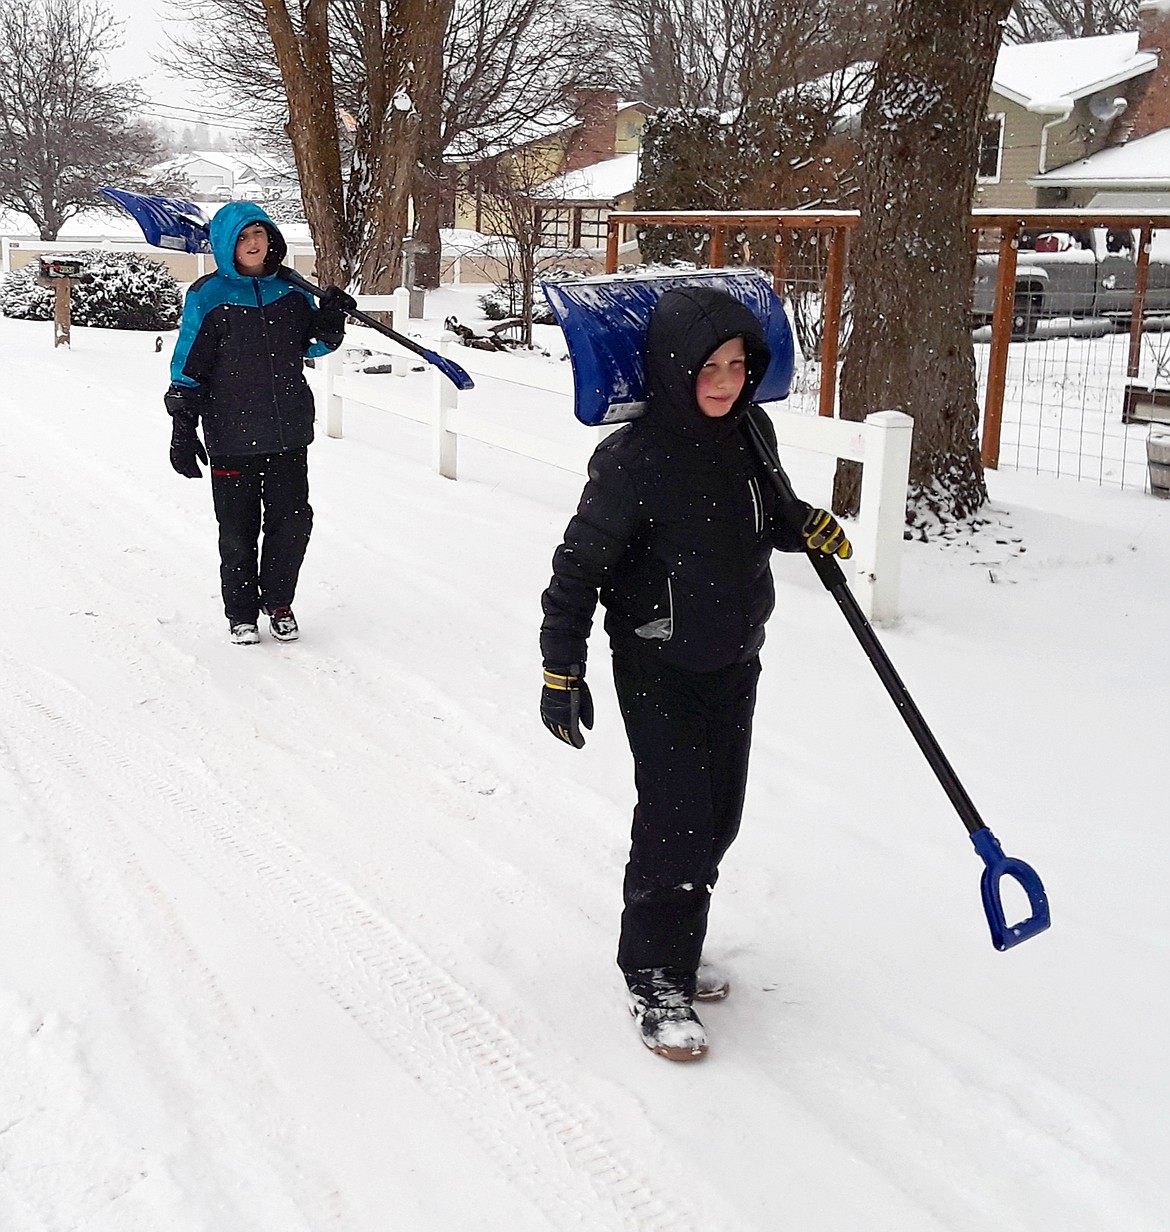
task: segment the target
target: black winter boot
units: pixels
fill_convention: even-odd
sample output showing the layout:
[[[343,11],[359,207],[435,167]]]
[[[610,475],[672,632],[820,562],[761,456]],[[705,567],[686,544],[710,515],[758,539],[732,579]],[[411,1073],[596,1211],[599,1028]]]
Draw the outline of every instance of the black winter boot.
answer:
[[[658,1055],[673,1061],[693,1061],[705,1056],[708,1048],[705,1030],[692,1005],[695,983],[695,974],[663,968],[649,968],[624,973],[629,991],[629,1005],[644,1044]]]

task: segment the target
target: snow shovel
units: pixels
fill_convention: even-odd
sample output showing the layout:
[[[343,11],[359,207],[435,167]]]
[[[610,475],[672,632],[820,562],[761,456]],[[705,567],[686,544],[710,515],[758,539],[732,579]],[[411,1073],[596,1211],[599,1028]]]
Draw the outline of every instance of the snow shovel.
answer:
[[[788,397],[794,362],[792,335],[781,303],[773,292],[770,277],[757,270],[743,268],[659,276],[600,276],[572,281],[542,280],[542,289],[567,340],[573,373],[575,415],[582,422],[592,426],[621,422],[638,417],[645,409],[643,354],[647,324],[654,305],[666,290],[687,286],[707,286],[723,291],[744,303],[762,323],[773,358],[756,394],[759,401],[774,401]]]
[[[393,340],[406,349],[418,355],[441,372],[462,392],[474,388],[474,382],[468,373],[457,363],[429,349],[378,321],[355,307],[349,315]],[[324,294],[323,289],[304,278],[292,268],[283,266],[277,272],[278,277],[318,297]]]
[[[197,204],[179,199],[138,194],[110,188],[100,188],[100,193],[127,210],[138,223],[147,242],[153,246],[192,253],[210,253],[209,220]],[[349,315],[391,339],[435,367],[460,390],[474,389],[474,382],[467,372],[455,362],[423,346],[356,308]],[[282,266],[277,272],[278,277],[319,298],[324,291],[289,267]]]
[[[986,827],[964,787],[905,686],[857,602],[835,557],[811,548],[806,552],[822,583],[835,600],[965,826],[985,866],[981,878],[982,901],[995,949],[1006,950],[1048,928],[1050,924],[1047,896],[1038,874],[1023,861],[1005,856],[994,834]],[[774,450],[750,412],[743,418],[747,435],[780,497],[782,510],[796,511],[800,506]],[[1021,922],[1008,925],[1003,908],[1000,884],[1005,875],[1014,878],[1027,895],[1031,914]]]
[[[714,285],[743,300],[760,317],[773,350],[773,363],[756,394],[759,402],[787,397],[792,370],[792,341],[783,307],[765,276],[742,271],[652,279],[596,279],[573,283],[545,283],[545,293],[568,338],[578,400],[577,417],[588,424],[634,418],[645,406],[641,359],[650,312],[664,290],[681,285]],[[811,549],[806,553],[822,582],[837,603],[964,824],[985,867],[981,878],[981,898],[995,948],[1004,951],[1050,927],[1047,895],[1037,873],[1023,861],[1005,856],[996,838],[985,824],[898,674],[853,595],[836,558]],[[745,432],[780,498],[781,509],[795,515],[800,506],[775,451],[750,412],[744,418]],[[1002,904],[1001,883],[1005,876],[1015,879],[1029,899],[1030,915],[1020,923],[1008,924]],[[761,282],[770,300],[766,313],[758,312],[752,300]],[[769,385],[778,354],[781,358],[776,380]],[[773,347],[773,337],[783,334],[779,347]],[[611,355],[614,376],[607,375]],[[636,364],[628,351],[637,352]]]

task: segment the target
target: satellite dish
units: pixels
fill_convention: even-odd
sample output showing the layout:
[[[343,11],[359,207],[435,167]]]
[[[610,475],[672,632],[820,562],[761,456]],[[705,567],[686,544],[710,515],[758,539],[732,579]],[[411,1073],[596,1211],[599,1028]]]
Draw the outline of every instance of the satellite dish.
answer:
[[[1089,108],[1092,115],[1097,119],[1104,122],[1112,121],[1125,111],[1128,105],[1128,100],[1123,97],[1117,97],[1111,98],[1103,94],[1097,94],[1090,99]]]

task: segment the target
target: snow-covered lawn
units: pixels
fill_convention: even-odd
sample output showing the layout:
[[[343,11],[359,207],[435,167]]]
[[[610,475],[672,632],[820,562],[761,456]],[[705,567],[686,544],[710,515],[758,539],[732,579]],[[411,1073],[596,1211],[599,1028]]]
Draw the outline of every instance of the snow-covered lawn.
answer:
[[[162,398],[171,340],[156,354],[153,336],[75,329],[73,350],[52,350],[50,325],[0,319],[0,1221],[3,1232],[564,1232],[1162,1232],[1170,1205],[1164,1146],[1170,1071],[1170,831],[1166,825],[1170,506],[1138,491],[996,472],[990,524],[972,540],[906,545],[902,623],[881,639],[1003,847],[1041,872],[1052,900],[1053,929],[1005,955],[992,950],[978,897],[979,858],[848,629],[803,559],[779,558],[746,818],[714,901],[710,951],[733,971],[732,998],[705,1011],[713,1050],[701,1065],[672,1066],[641,1048],[623,1004],[613,954],[633,786],[601,636],[595,637],[590,675],[599,715],[585,751],[556,744],[539,724],[537,626],[549,559],[580,492],[580,477],[475,444],[462,445],[458,483],[434,475],[424,426],[360,406],[347,410],[344,439],[319,438],[310,455],[316,527],[296,604],[304,636],[296,645],[229,646],[220,610],[209,491],[169,470]],[[792,476],[809,499],[828,500],[824,463],[793,455]],[[502,407],[510,391],[483,380],[470,398]]]

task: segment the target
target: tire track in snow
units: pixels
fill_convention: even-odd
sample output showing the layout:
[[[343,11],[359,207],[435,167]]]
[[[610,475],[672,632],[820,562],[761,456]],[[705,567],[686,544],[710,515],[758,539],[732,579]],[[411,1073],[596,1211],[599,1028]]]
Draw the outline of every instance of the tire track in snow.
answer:
[[[353,1227],[352,1214],[325,1170],[312,1159],[283,1118],[257,1123],[253,1111],[270,1103],[271,1089],[262,1061],[240,1039],[239,1023],[215,975],[193,948],[165,890],[149,874],[128,836],[107,811],[117,800],[91,772],[76,730],[41,702],[13,696],[2,686],[4,729],[0,734],[0,759],[35,827],[35,842],[56,879],[73,889],[68,910],[88,941],[110,955],[100,1009],[45,1014],[30,1002],[24,1004],[25,1033],[39,1045],[14,1060],[36,1098],[28,1111],[29,1137],[5,1156],[5,1174],[25,1208],[39,1212],[36,1227],[89,1227],[112,1217],[127,1232],[165,1227],[186,1232],[211,1232],[227,1223],[241,1232],[264,1232],[257,1208],[278,1215],[287,1232]],[[146,1120],[158,1133],[146,1146],[122,1114],[125,1081],[131,1081]],[[201,1204],[209,1191],[216,1194],[213,1216]],[[38,1140],[48,1135],[55,1143],[47,1159]],[[201,1006],[197,1016],[184,1009],[195,1001]],[[124,1070],[127,1046],[133,1068]]]
[[[138,739],[133,753],[102,733],[107,726],[85,699],[44,672],[35,678],[5,654],[6,688],[28,718],[30,739],[68,773],[81,776],[110,800],[110,807],[138,821],[219,892],[238,905],[283,952],[361,1026],[368,1038],[418,1077],[456,1116],[515,1186],[560,1229],[578,1228],[596,1232],[680,1232],[713,1225],[677,1197],[694,1185],[670,1160],[655,1158],[651,1169],[631,1157],[632,1147],[602,1126],[597,1112],[574,1095],[565,1081],[542,1072],[538,1061],[487,1008],[349,886],[315,868],[306,854],[264,823],[207,775],[156,757]]]

